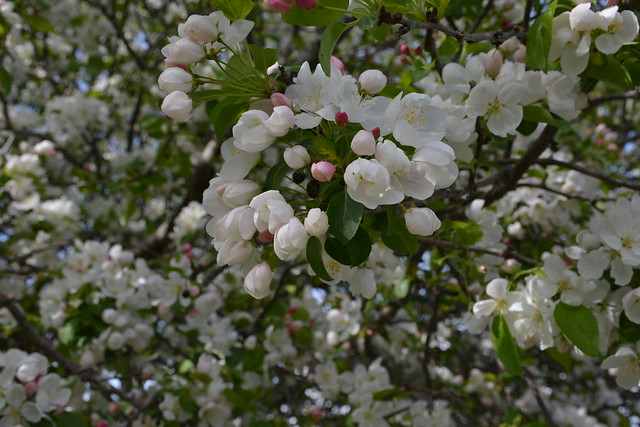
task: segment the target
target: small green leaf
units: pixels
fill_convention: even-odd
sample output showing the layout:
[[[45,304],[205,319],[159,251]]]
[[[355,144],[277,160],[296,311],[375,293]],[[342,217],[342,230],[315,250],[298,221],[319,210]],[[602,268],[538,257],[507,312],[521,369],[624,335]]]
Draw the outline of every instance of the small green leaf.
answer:
[[[360,225],[364,210],[364,206],[350,198],[346,191],[342,191],[333,195],[330,200],[327,210],[327,214],[329,219],[329,230],[336,238],[344,243],[354,237]]]
[[[520,378],[523,378],[523,371],[516,344],[511,334],[507,323],[501,314],[494,319],[491,330],[491,338],[498,357],[508,372]]]
[[[185,374],[194,370],[195,367],[193,362],[188,359],[184,359],[180,364],[178,370],[179,373],[184,375]]]
[[[372,248],[372,242],[367,231],[360,227],[352,239],[345,244],[334,238],[329,237],[325,243],[325,249],[328,255],[342,264],[352,266],[358,266],[367,260]]]
[[[63,412],[52,417],[55,427],[88,427],[89,425],[81,415],[71,412]]]
[[[530,135],[537,129],[538,123],[539,122],[534,122],[526,120],[522,120],[519,126],[516,128],[517,132],[518,132],[526,136]]]
[[[537,18],[529,30],[527,37],[527,53],[525,61],[528,66],[533,69],[547,70],[547,65],[551,43],[552,31],[552,26],[557,0],[554,0],[549,6],[549,8]]]
[[[528,105],[523,107],[523,120],[534,122],[541,122],[550,124],[557,125],[557,121],[553,117],[549,111],[543,107],[538,105]]]
[[[379,10],[375,10],[363,17],[358,21],[358,26],[363,30],[367,30],[371,29],[375,26],[377,25],[379,18]]]
[[[388,24],[382,24],[380,25],[375,27],[370,30],[369,31],[369,32],[373,37],[376,41],[381,43],[385,41],[386,41],[388,34],[389,36],[390,29],[390,25]]]
[[[248,46],[251,53],[252,58],[257,69],[261,71],[266,73],[267,68],[274,64],[277,60],[279,52],[279,50],[270,48],[265,48],[249,44]]]
[[[76,326],[74,321],[69,321],[61,327],[58,331],[58,337],[61,342],[66,345],[70,345],[74,341],[75,337],[75,332]]]
[[[387,221],[388,226],[386,232],[383,233],[382,238],[385,245],[394,251],[400,254],[412,254],[417,250],[418,236],[411,234],[407,229],[403,215],[396,213],[392,207],[387,207]]]
[[[400,282],[396,283],[393,289],[394,295],[396,298],[401,299],[406,297],[409,291],[411,282],[410,278],[406,278]]]
[[[331,281],[333,280],[327,271],[325,267],[322,255],[323,251],[321,241],[315,236],[311,236],[307,243],[306,252],[307,260],[309,264],[315,273],[322,279],[326,281]]]
[[[330,59],[339,38],[346,30],[353,26],[354,23],[347,24],[340,21],[337,21],[325,28],[321,41],[319,51],[319,61],[326,75],[330,77],[331,69],[331,63]]]
[[[590,56],[589,63],[585,71],[586,75],[595,79],[603,81],[619,87],[625,90],[631,90],[635,88],[635,85],[627,68],[619,61],[611,55],[605,55],[599,52],[596,52]]]
[[[556,347],[552,347],[545,350],[548,355],[554,360],[562,366],[566,372],[570,372],[573,363],[573,359],[569,351],[562,353],[555,348]]]
[[[232,21],[245,18],[249,14],[253,8],[253,0],[212,0],[212,6],[223,12],[227,18],[228,18]]]
[[[583,305],[577,306],[572,306],[559,302],[554,311],[554,318],[560,329],[568,339],[574,344],[584,353],[592,357],[600,357],[599,344],[599,331],[597,321],[595,317],[591,311]]]
[[[286,174],[289,170],[289,166],[283,160],[272,167],[269,171],[265,180],[264,191],[275,189],[279,188],[282,181]]]
[[[213,102],[206,103],[206,111],[210,121],[214,128],[216,136],[219,140],[223,140],[226,133],[231,126],[237,122],[238,117],[248,106],[249,102],[245,100],[240,100],[232,98],[226,98],[217,103]]]
[[[345,9],[345,11],[349,4],[349,0],[319,0],[317,6],[311,10],[307,10],[297,7],[293,8],[291,12],[286,13],[282,15],[284,22],[294,25],[309,26],[315,26],[320,27],[327,26],[339,20],[342,16],[344,12],[323,8],[324,5],[332,8]]]
[[[2,67],[0,67],[0,89],[3,93],[8,94],[11,88],[12,82],[12,78],[10,74]]]

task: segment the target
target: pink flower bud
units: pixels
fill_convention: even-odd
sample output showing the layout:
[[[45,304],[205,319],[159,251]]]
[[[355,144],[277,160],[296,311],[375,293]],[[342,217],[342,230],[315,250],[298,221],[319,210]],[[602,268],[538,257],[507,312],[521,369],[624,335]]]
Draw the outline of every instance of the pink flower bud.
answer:
[[[182,251],[186,253],[187,252],[191,251],[192,247],[190,243],[185,243],[182,248]]]
[[[375,154],[375,150],[376,144],[375,137],[373,133],[365,130],[361,130],[356,134],[352,140],[351,144],[351,148],[354,153],[360,156],[372,156]]]
[[[108,427],[108,423],[106,421],[102,420],[97,423],[96,427]]]
[[[383,90],[387,83],[387,78],[381,71],[373,69],[369,69],[364,71],[360,76],[358,80],[362,88],[367,92],[372,95],[376,94]]]
[[[314,179],[321,182],[326,182],[330,181],[336,169],[335,166],[330,163],[325,161],[320,161],[322,162],[313,163],[311,167],[311,173]]]
[[[36,394],[38,386],[36,381],[34,380],[28,382],[24,385],[24,389],[25,393],[29,396]]]
[[[179,67],[171,67],[164,70],[160,75],[158,79],[158,84],[161,90],[162,90],[166,93],[170,93],[174,91],[188,92],[191,91],[193,80],[192,76],[190,73]]]
[[[406,55],[410,55],[411,51],[410,47],[408,45],[404,44],[400,46],[400,49],[401,53]]]
[[[119,412],[120,408],[120,406],[115,402],[109,402],[108,405],[108,412],[113,415],[117,414]]]
[[[275,107],[282,106],[286,106],[290,108],[291,109],[293,108],[291,102],[284,94],[280,93],[273,93],[270,97],[270,101],[272,106]]]
[[[267,10],[278,13],[286,13],[290,11],[292,7],[292,0],[264,0],[264,5]]]
[[[349,123],[349,119],[347,113],[343,112],[337,112],[335,116],[335,120],[336,124],[341,126]]]
[[[343,63],[341,60],[334,56],[331,56],[330,60],[333,65],[339,70],[341,74],[344,74],[344,70],[345,68]]]
[[[190,15],[183,27],[184,34],[192,39],[202,43],[214,42],[218,37],[219,32],[216,24],[208,16],[198,15]]]
[[[480,54],[480,57],[484,66],[486,73],[491,76],[497,76],[502,66],[503,62],[502,53],[501,55],[500,51],[494,48],[489,51],[490,52]]]
[[[261,232],[260,232],[258,236],[258,240],[263,243],[272,243],[274,240],[274,236],[269,230],[265,230]]]
[[[381,133],[380,129],[381,128],[377,127],[373,129],[372,132],[373,135],[376,139],[380,137]]]
[[[299,7],[306,10],[310,10],[316,6],[316,0],[295,0],[295,4]]]
[[[423,51],[422,47],[421,46],[417,46],[414,50],[414,54],[417,55],[421,55]]]

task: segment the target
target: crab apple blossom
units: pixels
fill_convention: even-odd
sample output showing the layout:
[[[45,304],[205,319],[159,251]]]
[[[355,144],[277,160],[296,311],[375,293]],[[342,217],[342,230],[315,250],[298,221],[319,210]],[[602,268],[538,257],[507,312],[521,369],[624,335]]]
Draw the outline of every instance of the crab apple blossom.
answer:
[[[296,146],[286,148],[283,154],[284,160],[289,167],[293,169],[300,169],[306,166],[310,163],[311,159],[307,149],[300,145],[294,145]]]
[[[407,228],[410,233],[422,236],[427,236],[431,235],[440,228],[441,222],[433,211],[427,208],[411,208],[405,212],[404,217]]]
[[[192,110],[193,108],[191,100],[187,94],[176,89],[165,97],[162,103],[161,109],[164,114],[179,122],[186,122],[191,119]]]
[[[387,83],[387,78],[381,71],[373,69],[369,69],[371,70],[366,70],[359,75],[358,81],[363,89],[368,93],[372,95],[376,95],[383,90]]]
[[[193,78],[191,74],[185,70],[179,67],[169,67],[161,73],[158,79],[158,84],[160,88],[167,93],[170,93],[174,91],[178,91],[187,93],[191,90],[193,82]]]
[[[320,182],[327,182],[331,180],[336,170],[335,166],[330,163],[325,161],[314,163],[311,166],[311,173],[314,179]]]
[[[244,279],[244,288],[252,297],[259,299],[263,298],[269,294],[269,286],[272,280],[272,273],[268,264],[264,262],[254,266]]]

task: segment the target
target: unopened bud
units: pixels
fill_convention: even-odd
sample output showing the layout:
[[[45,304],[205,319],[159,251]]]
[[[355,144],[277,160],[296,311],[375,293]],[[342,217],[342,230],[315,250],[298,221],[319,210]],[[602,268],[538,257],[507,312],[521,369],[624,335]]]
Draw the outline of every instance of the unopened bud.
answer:
[[[349,119],[347,113],[343,112],[337,112],[335,116],[335,120],[336,124],[341,126],[349,123]]]

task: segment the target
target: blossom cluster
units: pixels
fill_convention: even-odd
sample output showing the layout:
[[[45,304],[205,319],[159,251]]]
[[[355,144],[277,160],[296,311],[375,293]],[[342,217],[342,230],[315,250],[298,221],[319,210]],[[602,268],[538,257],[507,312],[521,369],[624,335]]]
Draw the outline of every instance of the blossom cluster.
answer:
[[[588,66],[593,37],[597,51],[609,55],[618,52],[622,45],[632,41],[638,33],[639,29],[638,19],[632,11],[626,10],[618,13],[618,6],[612,6],[600,11],[594,12],[591,8],[591,2],[583,3],[574,7],[571,11],[564,12],[554,18],[552,29],[553,30],[549,59],[553,61],[560,59],[562,70],[569,75],[576,75],[582,73]]]

